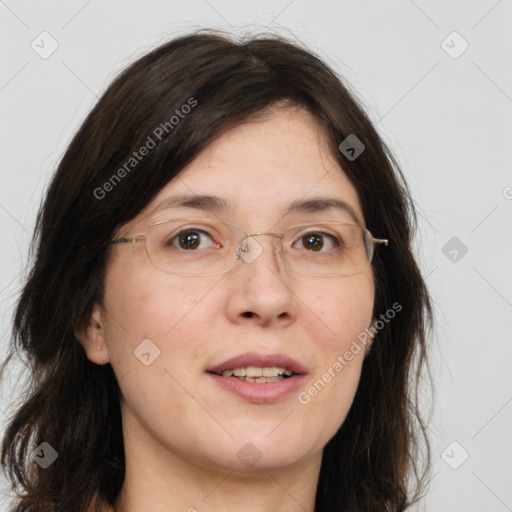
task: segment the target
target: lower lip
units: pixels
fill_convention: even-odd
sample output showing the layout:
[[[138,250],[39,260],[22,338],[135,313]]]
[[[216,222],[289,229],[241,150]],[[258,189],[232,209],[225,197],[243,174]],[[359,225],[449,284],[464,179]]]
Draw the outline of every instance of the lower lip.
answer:
[[[297,391],[304,383],[306,375],[297,375],[277,382],[255,383],[247,382],[231,377],[225,377],[212,373],[206,373],[213,379],[223,388],[228,391],[252,403],[257,403],[261,404],[277,402]]]

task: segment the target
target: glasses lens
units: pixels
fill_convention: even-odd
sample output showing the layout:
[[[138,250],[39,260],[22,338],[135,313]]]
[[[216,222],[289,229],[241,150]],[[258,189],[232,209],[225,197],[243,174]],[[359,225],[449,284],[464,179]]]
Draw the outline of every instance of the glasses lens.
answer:
[[[147,233],[146,244],[149,257],[155,267],[167,273],[180,275],[201,276],[220,274],[226,272],[232,268],[237,259],[249,264],[253,263],[263,251],[261,247],[252,237],[246,238],[242,229],[234,225],[213,219],[186,219],[182,218],[158,222],[150,226]],[[283,235],[282,241],[285,257],[292,271],[305,275],[322,276],[346,276],[360,273],[369,266],[372,257],[373,243],[370,233],[360,226],[341,222],[321,222],[301,224],[287,229]],[[250,242],[255,245],[251,250]]]
[[[340,222],[320,222],[316,224],[301,225],[291,228],[287,231],[283,240],[284,251],[290,264],[295,272],[307,275],[332,276],[346,276],[356,274],[366,269],[370,263],[372,247],[371,235],[363,228],[359,226]]]
[[[240,239],[244,236],[237,230],[236,226],[225,224],[217,220],[205,219],[176,219],[157,223],[150,226],[147,235],[147,250],[152,263],[161,270],[168,273],[182,275],[211,275],[227,271],[234,263],[234,253],[235,245],[232,240]]]

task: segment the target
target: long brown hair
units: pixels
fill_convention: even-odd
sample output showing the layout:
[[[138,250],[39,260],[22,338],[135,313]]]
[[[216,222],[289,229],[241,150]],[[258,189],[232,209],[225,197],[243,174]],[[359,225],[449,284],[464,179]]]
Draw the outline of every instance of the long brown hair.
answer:
[[[13,512],[80,512],[114,503],[124,480],[124,455],[118,384],[110,365],[99,366],[89,362],[75,334],[90,315],[95,301],[102,302],[104,271],[108,252],[104,247],[118,227],[134,218],[171,179],[224,131],[274,105],[283,103],[306,108],[318,121],[326,134],[331,152],[356,188],[367,227],[375,237],[391,239],[386,251],[378,251],[373,262],[376,289],[374,313],[375,319],[398,303],[403,309],[376,334],[370,351],[364,361],[360,383],[348,416],[324,449],[316,497],[316,512],[403,511],[425,493],[430,467],[430,451],[425,422],[419,409],[418,388],[423,372],[427,368],[428,342],[433,323],[431,300],[411,247],[416,228],[416,212],[402,171],[356,99],[342,79],[318,57],[298,43],[270,33],[239,41],[219,31],[202,30],[168,41],[135,62],[114,80],[80,127],[59,164],[40,208],[33,238],[34,258],[15,310],[11,350],[3,365],[3,370],[16,351],[25,357],[31,373],[24,397],[9,423],[3,441],[1,462],[18,496]],[[31,461],[30,453],[43,441],[58,451],[58,460],[45,469]],[[366,146],[358,158],[349,158],[337,148],[352,133]],[[150,137],[156,144],[143,159],[132,161],[134,151],[149,143]]]

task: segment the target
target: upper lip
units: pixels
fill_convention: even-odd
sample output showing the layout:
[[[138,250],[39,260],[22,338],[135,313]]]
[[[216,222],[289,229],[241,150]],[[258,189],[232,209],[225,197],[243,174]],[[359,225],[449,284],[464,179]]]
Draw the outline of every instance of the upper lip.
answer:
[[[308,369],[294,359],[284,354],[261,354],[252,352],[248,352],[229,359],[217,365],[207,369],[208,372],[219,374],[226,370],[231,370],[235,368],[241,368],[249,366],[264,367],[269,367],[273,366],[286,368],[290,370],[295,374],[306,374]]]

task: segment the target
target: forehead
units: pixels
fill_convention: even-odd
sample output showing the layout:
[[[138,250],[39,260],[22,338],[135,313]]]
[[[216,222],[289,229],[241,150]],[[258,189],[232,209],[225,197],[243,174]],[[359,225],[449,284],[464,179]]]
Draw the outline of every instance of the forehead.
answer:
[[[178,195],[182,199],[181,203],[198,204],[207,197],[220,199],[219,203],[224,203],[224,213],[229,214],[231,220],[250,220],[259,229],[263,224],[272,226],[276,219],[299,202],[309,202],[310,211],[314,211],[313,202],[322,199],[344,204],[359,224],[364,225],[364,218],[355,188],[328,150],[325,135],[312,115],[301,109],[275,109],[262,119],[247,121],[227,131],[203,151],[175,178],[168,183],[137,218],[146,222],[156,215],[164,215],[166,209],[177,206],[175,199]]]

